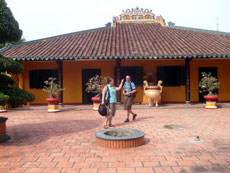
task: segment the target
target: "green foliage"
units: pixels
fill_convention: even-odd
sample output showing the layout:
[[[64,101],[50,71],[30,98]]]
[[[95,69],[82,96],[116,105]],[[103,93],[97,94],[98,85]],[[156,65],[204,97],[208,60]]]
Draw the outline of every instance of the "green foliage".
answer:
[[[208,74],[204,72],[202,72],[202,78],[199,83],[200,91],[200,93],[208,92],[208,95],[216,95],[216,93],[215,93],[218,89],[220,86],[220,82],[218,82],[217,78],[211,75],[211,73]]]
[[[9,104],[13,107],[17,107],[21,105],[28,103],[26,102],[31,102],[35,99],[34,95],[31,94],[19,88],[17,88],[9,86],[0,86],[0,92],[4,93],[4,94],[9,96],[8,104]]]
[[[0,49],[6,46],[9,46],[21,43],[26,41],[25,38],[20,39],[19,41],[15,41],[11,42],[13,41],[9,42],[9,41],[2,43],[0,43]]]
[[[11,73],[15,74],[19,73],[23,73],[24,67],[23,69],[23,65],[18,62],[11,60],[0,55],[0,74],[0,87],[0,103],[4,104],[9,103],[12,107],[16,107],[25,104],[34,100],[35,99],[34,95],[31,94],[21,89],[10,86],[14,84],[15,83],[14,79],[3,74],[4,73]],[[7,44],[11,44],[15,42],[21,41],[22,32],[19,28],[19,26],[13,15],[11,11],[7,6],[5,0],[0,0],[0,48],[5,46]]]
[[[8,8],[6,3],[5,0],[0,0],[0,43],[2,43],[16,41],[20,40],[20,39],[22,35],[22,30],[19,29],[19,25],[17,21],[15,19],[10,9]]]
[[[18,62],[11,60],[8,58],[6,58],[0,55],[0,72],[4,72],[16,74],[18,73],[22,73],[24,70],[23,65]]]
[[[15,80],[12,78],[4,74],[0,74],[0,85],[4,85],[8,86],[9,85],[14,85],[15,84]]]
[[[0,93],[0,105],[2,106],[6,105],[7,101],[8,103],[9,97],[9,96],[2,93]]]
[[[57,98],[59,93],[65,89],[63,89],[59,86],[61,85],[59,85],[55,82],[56,78],[54,78],[50,77],[49,79],[44,82],[46,86],[44,86],[43,91],[47,92],[49,93],[49,97],[52,98]]]
[[[19,73],[23,72],[23,65],[19,63],[4,57],[0,56],[0,72],[2,72],[0,75],[0,92],[4,94],[4,96],[2,96],[2,100],[4,104],[7,96],[7,103],[13,107],[16,107],[25,104],[34,100],[35,99],[34,95],[31,94],[21,89],[13,87],[11,86],[15,84],[15,80],[12,78],[4,74],[5,72],[10,73]]]

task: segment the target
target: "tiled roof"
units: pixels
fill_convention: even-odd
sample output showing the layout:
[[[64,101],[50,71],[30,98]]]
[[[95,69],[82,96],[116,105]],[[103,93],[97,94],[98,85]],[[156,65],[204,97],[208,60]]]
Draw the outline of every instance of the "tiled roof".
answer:
[[[183,58],[187,57],[200,58],[230,58],[230,37],[228,34],[216,33],[207,33],[196,30],[188,30],[170,27],[164,27],[159,24],[120,24],[115,27],[109,28],[107,27],[84,31],[73,33],[27,42],[12,46],[2,51],[1,55],[18,60],[44,60],[67,59],[114,59],[118,58],[129,59],[137,58],[144,59],[171,58]]]

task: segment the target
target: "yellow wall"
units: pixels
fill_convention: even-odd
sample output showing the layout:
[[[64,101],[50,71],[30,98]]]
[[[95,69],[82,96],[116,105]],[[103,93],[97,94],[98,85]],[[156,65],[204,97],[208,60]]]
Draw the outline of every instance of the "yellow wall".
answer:
[[[108,60],[104,61],[93,60],[91,61],[77,61],[79,62],[73,61],[65,61],[63,64],[63,81],[65,90],[64,93],[63,97],[64,99],[64,103],[82,103],[82,69],[101,69],[102,78],[103,77],[108,77],[108,76],[113,78],[114,76],[115,61]]]
[[[22,63],[24,66],[23,83],[23,89],[35,95],[36,98],[34,102],[32,103],[46,103],[45,99],[48,97],[48,93],[45,92],[40,89],[30,89],[29,86],[29,72],[30,70],[43,69],[57,69],[57,63],[55,62],[49,62],[31,61],[27,61]]]
[[[82,103],[82,69],[101,69],[102,76],[104,77],[111,76],[109,77],[114,77],[114,75],[115,61],[101,61],[94,60],[90,61],[64,61],[63,64],[63,88],[65,88],[64,92],[63,93],[63,102],[66,103]],[[29,86],[29,71],[31,70],[42,69],[57,69],[57,65],[56,62],[40,62],[36,61],[38,62],[23,62],[24,68],[24,72],[23,76],[24,80],[24,84],[23,85],[25,90],[34,94],[36,98],[34,102],[33,103],[37,104],[42,103],[46,103],[45,99],[47,98],[48,94],[40,89],[30,89]]]
[[[109,76],[114,77],[115,60],[93,60],[89,61],[63,61],[63,81],[65,89],[63,99],[64,97],[64,103],[82,103],[82,69],[101,69],[102,76],[105,77]],[[230,71],[230,60],[211,60],[206,59],[202,60],[191,60],[191,101],[195,102],[199,102],[198,81],[198,67],[218,67],[218,78],[221,83],[221,86],[219,90],[219,101],[230,101],[230,83],[229,79]],[[56,62],[30,62],[23,62],[25,70],[23,76],[23,88],[28,91],[32,93],[37,97],[34,103],[46,103],[45,99],[49,95],[40,89],[29,89],[29,70],[42,69],[57,69],[57,65]],[[184,60],[122,60],[121,63],[122,66],[142,66],[144,70],[144,74],[147,72],[152,72],[156,78],[157,68],[159,66],[184,66]],[[162,102],[185,102],[185,86],[181,86],[177,87],[163,87]],[[138,94],[135,100],[137,102],[147,102],[147,101],[143,93],[143,87],[139,85],[138,90]],[[123,102],[123,95],[122,100]]]

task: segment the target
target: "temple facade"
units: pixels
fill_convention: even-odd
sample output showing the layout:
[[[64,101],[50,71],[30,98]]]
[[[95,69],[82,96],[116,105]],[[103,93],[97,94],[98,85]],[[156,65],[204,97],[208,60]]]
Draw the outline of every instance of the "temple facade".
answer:
[[[113,25],[99,28],[56,36],[22,43],[1,49],[0,53],[4,56],[20,62],[24,65],[24,73],[14,77],[17,81],[17,86],[26,90],[34,94],[36,98],[32,104],[46,104],[45,99],[49,96],[42,89],[45,80],[51,77],[57,78],[59,83],[66,90],[60,95],[60,99],[63,104],[90,104],[92,95],[85,92],[86,84],[89,78],[97,74],[103,77],[110,77],[114,78],[117,84],[127,75],[130,75],[132,79],[137,86],[138,93],[135,102],[140,103],[147,103],[143,89],[143,81],[147,80],[149,84],[156,85],[158,80],[163,80],[163,85],[162,102],[166,103],[169,102],[203,102],[203,96],[199,91],[198,83],[201,78],[201,72],[210,72],[217,77],[221,84],[218,94],[220,102],[230,102],[230,83],[229,79],[230,69],[230,34],[226,33],[185,27],[173,26],[166,26],[164,19],[160,16],[155,16],[153,12],[147,9],[136,8],[123,11],[119,16],[113,18]],[[123,102],[123,96],[118,93],[118,101]]]

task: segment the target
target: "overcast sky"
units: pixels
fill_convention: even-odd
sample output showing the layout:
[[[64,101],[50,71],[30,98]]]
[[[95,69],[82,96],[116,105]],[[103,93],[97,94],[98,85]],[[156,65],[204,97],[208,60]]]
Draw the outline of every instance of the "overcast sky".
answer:
[[[206,29],[217,30],[217,18],[219,31],[230,32],[230,0],[5,0],[12,11],[16,19],[19,23],[20,27],[23,31],[23,36],[27,41],[62,34],[100,27],[104,27],[106,23],[111,22],[113,16],[118,16],[124,9],[137,7],[152,9],[155,15],[162,15],[166,22],[173,21],[176,25],[190,27]]]

